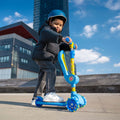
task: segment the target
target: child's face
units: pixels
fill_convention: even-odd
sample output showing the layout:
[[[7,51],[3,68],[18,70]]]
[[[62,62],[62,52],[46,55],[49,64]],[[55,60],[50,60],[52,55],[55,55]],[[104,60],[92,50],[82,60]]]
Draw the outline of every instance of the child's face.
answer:
[[[64,24],[62,20],[56,18],[56,19],[51,22],[50,20],[50,24],[53,28],[54,26],[59,34],[62,30]]]

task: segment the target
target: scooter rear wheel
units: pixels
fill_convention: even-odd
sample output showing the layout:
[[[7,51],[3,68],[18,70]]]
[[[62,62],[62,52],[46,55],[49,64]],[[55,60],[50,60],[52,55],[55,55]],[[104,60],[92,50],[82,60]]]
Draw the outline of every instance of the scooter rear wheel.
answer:
[[[35,102],[35,103],[37,107],[41,107],[42,106],[41,102],[43,102],[43,98],[39,96],[38,96]]]

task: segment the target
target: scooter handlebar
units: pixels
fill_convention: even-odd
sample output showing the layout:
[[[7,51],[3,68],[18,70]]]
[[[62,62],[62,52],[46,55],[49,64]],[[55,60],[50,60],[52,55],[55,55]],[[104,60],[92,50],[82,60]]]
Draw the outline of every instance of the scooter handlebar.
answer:
[[[69,43],[70,39],[68,37],[65,39],[67,43],[68,41]]]
[[[73,42],[69,43],[69,44],[71,49],[75,49],[75,47],[74,42]],[[67,43],[68,42],[71,40],[68,38],[68,37],[65,39]]]

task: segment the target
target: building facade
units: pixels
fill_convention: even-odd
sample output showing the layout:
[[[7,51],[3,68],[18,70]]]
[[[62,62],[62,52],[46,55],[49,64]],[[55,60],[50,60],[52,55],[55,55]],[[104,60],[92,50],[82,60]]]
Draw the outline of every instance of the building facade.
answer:
[[[41,25],[42,26],[44,24],[48,17],[48,15],[50,11],[55,9],[59,9],[65,12],[65,13],[67,17],[67,21],[63,29],[62,35],[65,36],[69,36],[69,14],[68,10],[69,12],[68,4],[68,0],[34,0],[34,12],[33,25],[33,29],[38,32],[38,31]]]
[[[19,78],[35,78],[37,77],[38,67],[31,58],[32,50],[33,50],[33,46],[32,42],[20,36],[15,33],[13,33],[9,34],[0,36],[0,79],[4,79]]]
[[[37,65],[32,59],[31,57],[33,49],[34,46],[37,41],[38,38],[37,33],[25,24],[23,22],[19,22],[0,28],[0,79],[4,79],[19,78],[21,79],[26,78],[37,78],[38,74],[37,74],[39,69]]]

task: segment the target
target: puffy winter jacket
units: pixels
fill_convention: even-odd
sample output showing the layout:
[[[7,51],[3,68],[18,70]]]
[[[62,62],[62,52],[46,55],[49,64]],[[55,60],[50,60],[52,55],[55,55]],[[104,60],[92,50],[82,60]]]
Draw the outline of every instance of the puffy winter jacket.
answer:
[[[56,32],[56,29],[48,25],[46,26],[44,26],[40,33],[39,41],[38,42],[34,48],[32,56],[33,61],[34,60],[39,60],[37,61],[45,60],[49,61],[53,60],[57,57],[59,50],[62,50],[62,48],[68,50],[70,49],[68,45],[64,43],[62,43],[62,36],[61,34]]]

